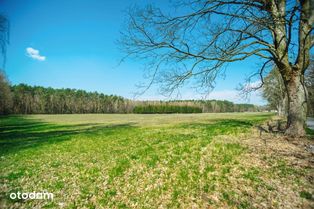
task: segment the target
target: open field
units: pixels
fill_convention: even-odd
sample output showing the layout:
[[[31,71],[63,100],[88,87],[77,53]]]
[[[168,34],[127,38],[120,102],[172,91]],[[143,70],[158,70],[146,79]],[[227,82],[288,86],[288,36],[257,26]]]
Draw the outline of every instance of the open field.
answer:
[[[313,144],[313,140],[303,139],[292,141],[285,140],[283,136],[266,134],[262,136],[266,143],[261,139],[254,125],[263,123],[274,116],[263,113],[226,113],[222,114],[192,114],[146,115],[121,114],[107,115],[37,115],[0,117],[0,208],[203,208],[313,208],[313,172],[313,156],[303,148],[307,145]],[[10,200],[9,193],[18,191],[22,192],[47,191],[54,194],[54,200]]]

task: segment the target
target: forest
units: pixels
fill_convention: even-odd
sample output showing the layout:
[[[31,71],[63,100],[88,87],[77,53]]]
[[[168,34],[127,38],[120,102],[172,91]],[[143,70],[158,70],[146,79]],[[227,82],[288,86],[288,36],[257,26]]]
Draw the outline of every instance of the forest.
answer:
[[[86,113],[139,113],[143,114],[164,113],[208,113],[231,112],[251,112],[260,111],[262,108],[251,104],[235,104],[229,101],[211,100],[183,100],[161,101],[142,101],[126,99],[120,96],[112,95],[106,95],[102,93],[94,92],[88,92],[84,90],[71,89],[67,88],[58,89],[41,87],[42,86],[32,86],[24,84],[10,86],[6,93],[7,94],[6,103],[2,103],[1,114],[63,114]]]

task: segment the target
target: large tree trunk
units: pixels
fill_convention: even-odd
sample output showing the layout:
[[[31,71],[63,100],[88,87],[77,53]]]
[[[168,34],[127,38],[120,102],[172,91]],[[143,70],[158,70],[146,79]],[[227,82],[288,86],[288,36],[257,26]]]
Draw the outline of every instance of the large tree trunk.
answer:
[[[292,75],[286,84],[288,99],[288,104],[287,129],[285,133],[285,134],[293,137],[300,136],[305,136],[305,129],[304,129],[306,118],[306,113],[307,109],[306,98],[305,92],[304,79],[303,75],[299,75],[302,73],[296,75]]]

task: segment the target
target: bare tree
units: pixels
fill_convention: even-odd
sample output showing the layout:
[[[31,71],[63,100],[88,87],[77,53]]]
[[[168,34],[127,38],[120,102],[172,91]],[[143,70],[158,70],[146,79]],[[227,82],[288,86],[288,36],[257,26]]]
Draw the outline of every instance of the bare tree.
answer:
[[[304,125],[306,118],[306,105],[304,81],[304,74],[309,65],[310,50],[314,42],[313,35],[314,5],[313,0],[184,0],[178,1],[174,12],[168,14],[160,9],[150,5],[142,9],[135,7],[129,9],[128,16],[128,23],[122,33],[120,41],[123,50],[127,56],[147,61],[148,74],[151,80],[150,85],[159,83],[163,92],[172,92],[183,85],[189,80],[195,81],[195,88],[213,88],[216,77],[224,70],[228,63],[245,60],[251,57],[258,57],[261,62],[261,68],[257,70],[263,85],[263,78],[266,74],[266,69],[275,64],[277,67],[284,82],[288,97],[288,120],[286,134],[292,136],[305,136]]]
[[[285,116],[287,113],[287,92],[286,94],[284,83],[282,78],[277,68],[274,68],[263,80],[264,82],[262,90],[263,94],[262,94],[264,98],[268,101],[268,103],[271,108],[275,108],[278,112],[279,117],[280,116]]]
[[[7,114],[11,111],[12,103],[12,95],[10,89],[10,85],[5,75],[4,71],[0,69],[0,115],[3,114]],[[0,14],[0,54],[2,54],[3,60],[3,67],[4,69],[6,58],[6,47],[9,41],[9,24],[7,18]]]
[[[3,57],[3,67],[4,69],[6,58],[6,47],[9,41],[9,25],[8,21],[6,17],[0,14],[0,51]]]

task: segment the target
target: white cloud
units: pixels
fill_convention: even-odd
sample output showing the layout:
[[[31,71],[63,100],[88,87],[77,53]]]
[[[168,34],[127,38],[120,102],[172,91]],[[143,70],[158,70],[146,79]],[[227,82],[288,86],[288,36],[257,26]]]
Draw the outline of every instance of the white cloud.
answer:
[[[46,57],[45,56],[41,56],[39,52],[39,50],[37,50],[31,47],[30,47],[26,48],[27,57],[28,56],[36,60],[43,61],[47,60],[46,59]]]

